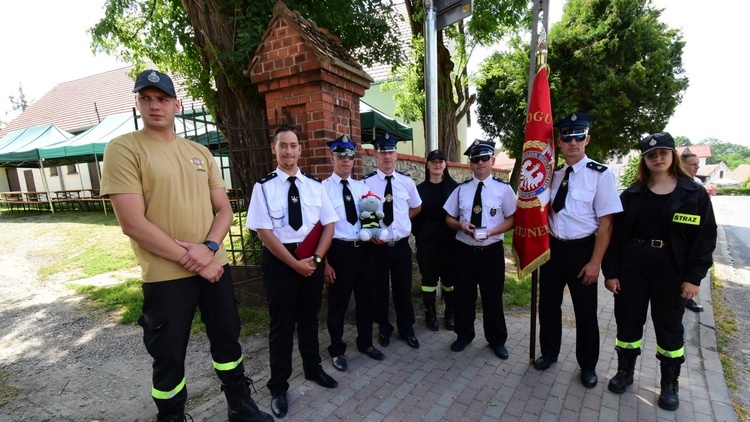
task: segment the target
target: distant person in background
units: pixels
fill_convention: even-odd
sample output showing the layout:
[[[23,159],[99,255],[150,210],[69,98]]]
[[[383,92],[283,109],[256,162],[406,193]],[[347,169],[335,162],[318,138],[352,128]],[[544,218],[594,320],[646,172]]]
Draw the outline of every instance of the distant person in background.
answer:
[[[651,315],[656,336],[656,355],[661,367],[661,390],[657,405],[666,410],[675,410],[679,407],[678,384],[681,364],[685,361],[684,328],[682,322],[686,300],[696,296],[701,282],[712,264],[712,253],[716,245],[717,229],[711,202],[705,190],[696,184],[679,163],[673,139],[669,133],[661,132],[645,137],[640,143],[641,155],[636,182],[626,189],[620,196],[624,211],[615,216],[613,235],[603,263],[606,288],[614,294],[617,329],[616,348],[618,359],[617,374],[609,381],[608,390],[621,395],[633,381],[635,364],[644,342],[643,329],[651,302]]]
[[[695,182],[702,185],[702,181],[696,176],[700,167],[700,161],[696,154],[692,153],[682,153],[681,158],[682,164],[688,174],[692,177]],[[690,310],[694,312],[700,312],[704,310],[702,306],[697,303],[693,298],[687,300],[685,307]]]
[[[273,421],[271,416],[259,410],[250,395],[251,380],[244,375],[242,350],[239,341],[240,323],[227,254],[222,243],[233,220],[233,213],[219,169],[210,151],[202,145],[177,136],[174,130],[175,114],[181,109],[172,81],[166,74],[153,70],[146,70],[137,76],[134,89],[136,104],[143,120],[144,129],[113,139],[105,149],[101,195],[110,199],[122,230],[131,240],[131,245],[142,269],[143,313],[138,321],[143,329],[143,340],[153,360],[152,396],[158,410],[157,421],[183,421],[187,389],[184,363],[194,314],[198,307],[208,336],[212,361],[228,403],[228,420],[233,421]]]
[[[439,325],[436,313],[436,305],[438,282],[442,285],[442,296],[445,304],[444,319],[444,327],[449,330],[454,330],[454,300],[455,260],[453,254],[455,232],[446,225],[444,204],[457,185],[450,175],[444,153],[438,149],[429,153],[427,157],[424,182],[416,186],[423,202],[421,211],[412,221],[412,232],[415,236],[417,252],[416,256],[422,279],[421,286],[425,311],[425,324],[431,331],[439,331]]]

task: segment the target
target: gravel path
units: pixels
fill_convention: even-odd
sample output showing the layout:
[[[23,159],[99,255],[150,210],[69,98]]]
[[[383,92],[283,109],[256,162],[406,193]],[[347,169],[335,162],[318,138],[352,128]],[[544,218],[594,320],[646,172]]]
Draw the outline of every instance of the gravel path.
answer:
[[[64,245],[64,240],[57,238],[53,232],[42,233],[51,225],[0,220],[0,345],[0,381],[0,405],[4,397],[8,402],[0,407],[0,421],[148,421],[155,417],[155,407],[150,398],[151,359],[142,344],[140,327],[119,325],[113,316],[93,308],[62,282],[67,278],[62,275],[43,282],[37,279],[37,264],[44,261],[45,252]],[[212,367],[205,335],[194,335],[189,347],[187,375],[190,397],[219,387]],[[139,276],[136,270],[109,274],[90,279],[76,280],[77,284],[104,285]]]

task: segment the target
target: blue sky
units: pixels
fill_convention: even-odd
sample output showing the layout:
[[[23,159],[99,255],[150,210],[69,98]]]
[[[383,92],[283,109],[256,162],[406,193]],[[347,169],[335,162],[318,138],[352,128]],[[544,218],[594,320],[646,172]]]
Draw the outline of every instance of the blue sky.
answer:
[[[655,7],[664,8],[663,20],[672,27],[682,29],[687,43],[683,58],[684,66],[690,79],[690,85],[681,104],[665,129],[675,136],[688,136],[694,144],[709,137],[750,146],[750,132],[743,118],[750,89],[747,82],[747,68],[739,64],[747,61],[744,51],[747,42],[746,19],[750,14],[750,2],[739,0],[713,0],[709,2],[694,0],[654,0]],[[73,2],[54,0],[27,0],[23,1],[3,1],[0,7],[0,48],[4,62],[0,69],[0,120],[9,120],[10,103],[6,97],[16,94],[20,81],[29,100],[40,98],[57,84],[125,66],[114,59],[103,55],[94,56],[89,46],[90,38],[86,31],[102,17],[104,0],[77,0]],[[551,0],[551,24],[560,18],[563,1]]]

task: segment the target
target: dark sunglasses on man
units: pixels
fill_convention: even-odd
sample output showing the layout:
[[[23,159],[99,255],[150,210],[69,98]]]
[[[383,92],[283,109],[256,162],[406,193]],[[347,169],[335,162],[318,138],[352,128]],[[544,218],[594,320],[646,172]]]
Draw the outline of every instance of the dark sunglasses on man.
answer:
[[[470,159],[471,163],[476,164],[480,162],[487,162],[492,157],[489,155],[481,155],[483,156],[479,156],[471,157]]]
[[[336,153],[336,155],[338,158],[343,160],[344,159],[354,160],[355,156],[355,154],[353,153]]]
[[[577,134],[561,135],[560,140],[565,143],[569,143],[575,140],[577,142],[583,142],[586,138],[587,134],[583,133],[584,134]]]

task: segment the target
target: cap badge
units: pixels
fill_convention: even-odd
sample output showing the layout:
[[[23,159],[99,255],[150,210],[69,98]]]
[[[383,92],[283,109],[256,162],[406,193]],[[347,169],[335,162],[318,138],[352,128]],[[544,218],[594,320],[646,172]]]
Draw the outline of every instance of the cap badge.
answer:
[[[475,140],[473,144],[473,146],[478,146],[479,144],[479,140]]]
[[[575,121],[577,120],[577,116],[574,112],[574,114],[572,114],[571,119],[571,121]]]
[[[652,138],[650,142],[649,143],[650,146],[653,146],[657,144],[657,141],[656,140]]]
[[[148,75],[147,79],[151,82],[153,83],[157,83],[160,81],[160,77],[157,75],[155,71],[153,71]]]
[[[342,138],[342,141],[346,143],[347,142],[349,142],[349,140],[347,136],[345,134]]]
[[[387,132],[384,136],[385,139],[389,139],[390,137],[390,136]]]

